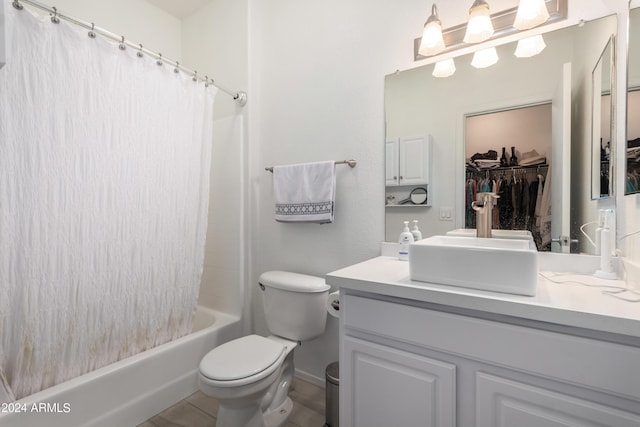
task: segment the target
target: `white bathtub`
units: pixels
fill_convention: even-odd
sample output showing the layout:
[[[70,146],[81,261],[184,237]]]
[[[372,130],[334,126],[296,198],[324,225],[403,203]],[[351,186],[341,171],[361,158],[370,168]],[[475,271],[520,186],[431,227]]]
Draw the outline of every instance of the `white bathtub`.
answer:
[[[198,306],[194,321],[194,332],[186,336],[26,397],[12,404],[0,408],[0,427],[81,427],[121,427],[136,426],[176,402],[197,391],[197,372],[200,360],[211,349],[240,335],[241,330],[239,317]]]

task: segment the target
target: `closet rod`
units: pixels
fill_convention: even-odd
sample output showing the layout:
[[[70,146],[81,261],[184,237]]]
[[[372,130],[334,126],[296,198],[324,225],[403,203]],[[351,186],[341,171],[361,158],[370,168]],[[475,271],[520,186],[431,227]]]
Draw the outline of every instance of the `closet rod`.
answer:
[[[247,95],[244,91],[234,92],[221,86],[207,76],[201,77],[196,71],[179,64],[179,62],[163,57],[161,53],[154,52],[148,49],[144,48],[142,44],[134,44],[123,37],[93,24],[62,13],[55,7],[50,7],[34,0],[14,0],[12,3],[13,7],[19,10],[23,9],[22,2],[50,13],[52,22],[57,24],[62,19],[89,30],[89,36],[94,37],[99,34],[107,38],[120,43],[121,50],[128,46],[136,50],[140,56],[144,53],[156,59],[158,65],[162,65],[166,63],[175,67],[176,74],[180,70],[188,74],[192,75],[194,81],[200,80],[207,84],[211,84],[223,92],[231,96],[240,106],[244,106],[247,101]]]
[[[351,159],[353,160],[348,160],[334,161],[335,164],[347,164],[352,168],[354,168],[355,167],[357,163],[356,160]],[[265,170],[271,172],[273,172],[274,167],[265,167]]]

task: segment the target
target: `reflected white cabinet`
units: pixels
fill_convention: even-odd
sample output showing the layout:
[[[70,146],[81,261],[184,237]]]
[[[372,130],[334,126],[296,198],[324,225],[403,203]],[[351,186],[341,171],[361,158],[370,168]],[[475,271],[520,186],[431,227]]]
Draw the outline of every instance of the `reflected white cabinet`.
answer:
[[[598,338],[570,334],[566,327],[560,332],[539,327],[531,321],[521,325],[512,317],[501,323],[499,316],[491,314],[485,319],[478,310],[467,314],[459,309],[449,313],[445,308],[415,301],[389,300],[380,295],[364,293],[351,294],[349,289],[341,288],[340,427],[410,426],[505,427],[640,427],[640,348],[637,343],[621,344]]]
[[[431,165],[432,139],[431,135],[422,135],[424,136],[406,137],[386,141],[385,151],[386,155],[385,181],[387,186],[414,185],[427,185],[430,183]]]

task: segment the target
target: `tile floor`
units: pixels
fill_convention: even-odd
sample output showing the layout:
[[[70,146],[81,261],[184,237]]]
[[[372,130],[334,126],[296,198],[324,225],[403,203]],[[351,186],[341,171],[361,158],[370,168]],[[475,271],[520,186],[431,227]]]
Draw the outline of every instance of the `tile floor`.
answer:
[[[137,427],[215,427],[218,406],[216,400],[199,391],[151,418]],[[294,407],[285,427],[323,427],[325,423],[325,393],[323,388],[296,378],[293,382],[289,395],[294,403]]]

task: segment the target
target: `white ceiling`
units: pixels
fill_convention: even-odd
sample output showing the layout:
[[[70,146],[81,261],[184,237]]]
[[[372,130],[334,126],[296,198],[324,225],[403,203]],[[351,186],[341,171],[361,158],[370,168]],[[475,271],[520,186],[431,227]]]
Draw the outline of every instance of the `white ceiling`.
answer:
[[[179,19],[182,19],[192,14],[211,0],[146,0],[151,4],[163,10]]]

